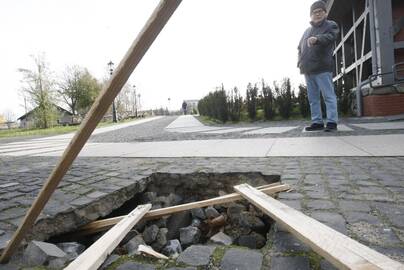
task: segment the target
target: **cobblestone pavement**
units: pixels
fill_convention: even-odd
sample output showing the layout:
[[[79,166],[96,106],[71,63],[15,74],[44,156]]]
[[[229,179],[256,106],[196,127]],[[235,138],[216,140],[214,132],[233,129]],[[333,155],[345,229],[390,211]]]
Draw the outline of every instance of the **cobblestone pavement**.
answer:
[[[226,139],[251,138],[309,137],[330,136],[349,136],[372,135],[397,134],[404,134],[404,129],[392,130],[370,130],[352,125],[354,124],[381,121],[386,121],[382,119],[361,119],[351,118],[341,119],[341,124],[346,125],[354,131],[344,131],[325,133],[327,132],[302,132],[303,128],[310,124],[309,121],[301,120],[297,121],[293,120],[289,121],[258,122],[237,124],[213,125],[215,127],[247,128],[248,127],[260,128],[275,127],[298,127],[289,131],[278,134],[247,134],[242,132],[238,132],[223,134],[211,134],[200,132],[180,133],[182,132],[171,132],[164,129],[178,117],[174,116],[168,116],[154,121],[123,129],[92,136],[90,142],[119,142],[164,141],[191,140]]]
[[[365,158],[361,157],[342,158],[182,158],[172,159],[78,158],[41,215],[33,231],[34,238],[43,239],[50,235],[71,229],[78,225],[106,214],[133,196],[135,192],[141,192],[147,184],[143,179],[155,172],[179,174],[211,172],[216,173],[257,171],[267,175],[280,174],[283,182],[293,185],[294,192],[281,194],[279,198],[287,204],[311,216],[341,232],[391,257],[404,262],[404,157],[394,158]],[[0,246],[4,247],[5,243],[10,237],[56,162],[54,158],[43,157],[25,158],[0,157]],[[276,270],[276,264],[282,264],[283,257],[294,257],[289,263],[305,261],[311,262],[302,265],[313,268],[317,262],[313,261],[313,252],[279,227],[272,232],[272,244],[269,249],[260,250],[264,254],[263,269],[271,265]],[[324,260],[322,269],[331,269]]]
[[[40,240],[59,233],[71,230],[82,224],[106,215],[146,188],[148,183],[148,177],[154,173],[166,173],[175,174],[178,178],[182,174],[198,173],[259,172],[270,175],[279,174],[283,182],[293,185],[293,192],[280,194],[280,200],[345,234],[393,258],[404,262],[404,157],[325,157],[213,158],[78,158],[63,180],[38,220],[29,237]],[[22,157],[0,156],[0,249],[4,248],[56,163],[58,158],[48,157]],[[326,134],[322,132],[310,133],[301,133],[306,121],[293,121],[232,125],[238,127],[300,126],[294,130],[282,134],[248,135],[240,133],[221,134],[181,133],[167,132],[164,128],[177,117],[166,117],[154,121],[93,136],[91,142],[120,142],[207,139],[321,136],[392,134],[403,134],[404,130],[376,131],[367,130],[350,125],[352,123],[365,122],[349,119],[342,121],[355,131]],[[297,265],[302,269],[333,269],[328,263],[322,260],[307,247],[276,225],[270,236],[270,241],[266,248],[260,251],[263,255],[263,269],[286,269],[285,264],[291,269]]]

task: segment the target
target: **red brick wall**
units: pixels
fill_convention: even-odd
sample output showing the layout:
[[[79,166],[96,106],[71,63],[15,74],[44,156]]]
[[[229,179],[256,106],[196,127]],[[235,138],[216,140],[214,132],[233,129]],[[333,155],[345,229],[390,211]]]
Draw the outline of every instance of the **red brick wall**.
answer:
[[[386,116],[391,115],[404,114],[404,94],[392,94],[388,95],[377,95],[367,96],[363,98],[363,103],[364,109],[363,107],[364,116]]]

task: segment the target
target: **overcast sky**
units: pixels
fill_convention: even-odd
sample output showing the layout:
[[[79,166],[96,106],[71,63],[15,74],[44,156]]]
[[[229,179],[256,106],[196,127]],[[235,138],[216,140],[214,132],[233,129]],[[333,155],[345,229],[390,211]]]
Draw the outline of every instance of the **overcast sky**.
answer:
[[[171,98],[170,109],[179,109],[184,99],[199,99],[223,83],[227,90],[237,85],[244,95],[247,82],[259,82],[263,78],[268,82],[290,76],[294,85],[304,81],[296,67],[297,45],[303,32],[309,25],[309,7],[313,0],[274,1],[266,0],[184,0],[136,69],[129,80],[131,85],[135,84],[141,95],[142,108],[168,107],[168,98]],[[0,49],[0,114],[10,109],[17,117],[24,113],[23,100],[19,94],[21,75],[17,72],[17,68],[32,68],[33,61],[29,56],[45,53],[46,59],[55,75],[60,75],[67,65],[78,65],[86,68],[96,77],[101,79],[107,75],[107,64],[111,59],[117,66],[158,2],[157,0],[18,0],[1,0],[0,5],[0,32],[1,36]]]

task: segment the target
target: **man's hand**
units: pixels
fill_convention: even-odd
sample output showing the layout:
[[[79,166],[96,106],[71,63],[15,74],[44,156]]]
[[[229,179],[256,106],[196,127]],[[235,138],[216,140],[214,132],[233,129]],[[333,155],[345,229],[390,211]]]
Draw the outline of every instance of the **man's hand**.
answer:
[[[315,36],[308,38],[307,41],[308,47],[311,47],[316,44],[318,40],[317,37],[313,37]]]

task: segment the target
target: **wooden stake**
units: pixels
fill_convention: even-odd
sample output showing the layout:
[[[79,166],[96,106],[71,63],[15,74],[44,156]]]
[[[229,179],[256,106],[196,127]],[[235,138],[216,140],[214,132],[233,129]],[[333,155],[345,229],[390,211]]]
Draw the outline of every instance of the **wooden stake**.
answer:
[[[143,218],[143,219],[147,220],[161,218],[161,217],[188,210],[220,204],[228,203],[244,199],[242,196],[236,193],[226,195],[206,200],[184,204],[170,207],[152,210],[147,213]],[[124,216],[119,216],[117,217],[95,221],[81,227],[77,231],[72,234],[78,236],[84,235],[91,234],[109,229],[112,226],[120,221]],[[259,187],[262,191],[268,194],[272,195],[290,189],[290,185],[281,185],[280,186],[278,182],[275,186],[272,184],[267,186]]]
[[[373,270],[380,269],[393,270],[404,269],[404,265],[380,253],[365,246],[343,234],[342,234],[306,215],[266,195],[260,191],[246,184],[234,187],[236,191],[271,217],[304,243],[310,246],[316,252],[322,256],[339,269]]]
[[[33,225],[42,210],[77,156],[103,116],[134,70],[178,6],[182,0],[161,0],[151,16],[115,71],[112,77],[100,94],[92,106],[81,126],[64,152],[59,162],[52,172],[11,240],[7,246],[0,259],[0,263],[6,263],[14,251],[19,245],[26,233]]]
[[[151,208],[151,203],[146,205],[140,205],[117,224],[94,243],[64,269],[67,270],[96,270],[104,262],[107,257],[119,244],[126,235],[136,224],[147,211]]]

